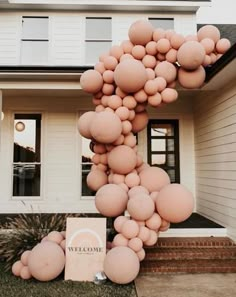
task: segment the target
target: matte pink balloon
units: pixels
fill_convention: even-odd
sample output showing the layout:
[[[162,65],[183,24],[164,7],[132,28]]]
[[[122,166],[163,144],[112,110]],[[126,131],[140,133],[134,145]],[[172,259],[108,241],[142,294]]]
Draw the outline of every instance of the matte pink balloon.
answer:
[[[46,241],[37,245],[33,248],[28,260],[28,266],[31,273],[33,277],[40,281],[48,281],[52,280],[58,276],[63,270],[65,265],[65,257],[64,253],[62,249],[59,245],[55,243],[50,241]]]
[[[157,191],[152,192],[150,193],[150,197],[153,199],[154,203],[156,203],[156,199],[159,192]]]
[[[155,71],[151,68],[146,68],[147,76],[148,76],[148,80],[156,79],[155,78]]]
[[[156,94],[148,97],[148,102],[152,107],[156,107],[160,105],[162,101],[162,97],[161,94],[157,92]]]
[[[163,188],[159,193],[156,201],[156,205],[157,211],[162,218],[170,222],[177,223],[186,220],[191,214],[193,210],[194,204],[194,199],[192,193],[183,186],[178,184],[172,184]]]
[[[208,38],[203,38],[205,39],[202,39],[200,43],[201,43],[205,50],[206,54],[208,54],[208,55],[212,53],[214,51],[215,47],[215,43],[212,39]]]
[[[131,123],[132,123],[132,130],[135,134],[136,133],[141,131],[147,126],[149,119],[148,115],[146,111],[141,112],[137,113],[136,114],[134,118]]]
[[[145,257],[145,251],[143,248],[135,254],[138,256],[139,260],[139,261],[143,261]]]
[[[132,129],[132,125],[129,120],[124,120],[126,121],[122,121],[122,134],[126,135],[130,133]]]
[[[133,281],[137,276],[139,272],[140,266],[139,259],[135,252],[131,249],[127,247],[116,247],[112,249],[107,253],[107,254],[104,261],[104,271],[107,277],[113,282],[119,284],[127,284]]]
[[[146,94],[150,96],[151,95],[153,95],[157,93],[158,89],[158,85],[155,80],[149,80],[145,83],[144,90],[146,93]]]
[[[137,139],[136,138],[133,134],[132,132],[130,133],[129,134],[125,136],[124,143],[124,145],[126,145],[133,148],[136,144],[137,143]]]
[[[154,230],[158,230],[160,228],[162,221],[161,217],[156,213],[155,213],[147,220],[146,221],[146,225],[149,229]]]
[[[155,56],[157,53],[156,43],[155,41],[151,41],[147,43],[146,46],[146,51],[148,55],[150,55]]]
[[[205,38],[209,38],[213,40],[216,44],[220,38],[220,32],[218,28],[212,25],[206,25],[202,27],[198,30],[197,36],[199,41],[200,41]]]
[[[136,166],[136,154],[133,149],[128,146],[124,145],[121,145],[116,147],[109,153],[108,158],[108,164],[111,169],[115,172],[119,174],[127,174],[133,170]]]
[[[103,62],[106,69],[109,70],[113,70],[111,71],[115,70],[116,66],[117,66],[118,62],[116,58],[112,56],[109,56],[105,58]]]
[[[114,81],[114,72],[110,70],[106,70],[103,74],[103,79],[105,83],[112,84]]]
[[[160,189],[169,184],[170,184],[170,179],[168,175],[163,169],[156,167],[150,167],[141,171],[139,175],[141,180],[141,185],[148,189],[149,192],[160,191]]]
[[[107,174],[103,171],[96,169],[94,170],[89,172],[86,179],[88,187],[94,191],[96,191],[104,185],[107,184],[108,180]]]
[[[141,186],[135,186],[131,188],[128,193],[129,197],[130,198],[137,194],[142,193],[150,194],[149,193],[148,191],[145,187]]]
[[[63,250],[64,252],[66,248],[66,240],[65,239],[61,241],[60,246]]]
[[[95,64],[94,69],[100,73],[101,74],[103,74],[104,73],[106,69],[105,70],[104,63],[103,62],[99,62]]]
[[[83,73],[80,79],[80,83],[82,88],[85,92],[91,93],[95,93],[99,92],[102,88],[103,84],[103,79],[101,73],[95,70],[91,70],[91,69]]]
[[[169,40],[165,38],[162,38],[157,41],[157,46],[156,44],[158,52],[162,54],[165,54],[169,51],[171,47],[171,45]]]
[[[218,53],[223,54],[231,47],[231,43],[228,39],[224,38],[220,39],[216,44],[216,49]]]
[[[127,206],[127,209],[132,218],[138,220],[146,220],[150,218],[153,214],[155,209],[155,205],[153,201],[150,196],[144,193],[139,193],[132,197],[132,199],[129,199]]]
[[[130,173],[126,175],[125,180],[126,185],[130,188],[135,187],[133,186],[138,186],[140,183],[140,176],[139,178],[138,174],[134,173]]]
[[[122,225],[121,228],[121,232],[123,236],[129,239],[133,238],[137,236],[139,232],[139,228],[140,228],[137,222],[133,220],[127,220],[129,221],[125,221]]]
[[[104,83],[102,88],[102,92],[105,93],[103,94],[109,96],[113,94],[115,87],[114,89],[114,84],[112,84]]]
[[[150,229],[145,226],[140,226],[140,228],[139,232],[137,236],[139,238],[144,242],[148,240],[150,237]]]
[[[89,111],[80,116],[80,117],[78,121],[78,129],[80,134],[84,137],[90,139],[92,138],[92,136],[90,132],[90,127],[91,123],[94,118],[96,113],[93,111]]]
[[[125,96],[123,99],[123,106],[127,107],[129,109],[134,109],[136,107],[137,103],[133,96],[128,95],[130,96]]]
[[[177,60],[180,65],[184,68],[188,70],[194,70],[198,68],[203,62],[205,57],[205,50],[202,44],[196,41],[188,41],[183,44],[179,49],[177,53]]]
[[[125,222],[129,220],[127,217],[123,216],[118,216],[114,221],[114,227],[117,232],[121,232],[121,228],[124,222]]]
[[[156,231],[152,230],[150,230],[150,236],[148,240],[144,242],[144,245],[147,246],[152,246],[156,244],[158,239],[158,233]]]
[[[137,102],[140,103],[145,103],[147,100],[148,96],[144,90],[145,89],[142,89],[138,91],[139,92],[134,93],[134,97]],[[140,112],[140,109],[139,111],[137,110],[138,106],[136,106],[135,110],[136,112]]]
[[[166,55],[166,60],[171,63],[175,63],[177,60],[177,50],[176,50],[172,48],[173,49],[170,49]]]
[[[157,61],[155,57],[151,55],[145,55],[142,60],[143,65],[147,68],[151,68],[151,69],[155,68],[155,67],[157,63]]]
[[[131,54],[133,46],[134,46],[132,42],[130,40],[126,40],[122,42],[121,45],[122,48],[125,54]]]
[[[28,266],[24,266],[21,270],[20,273],[20,277],[25,280],[30,280],[28,279],[32,278],[32,274],[31,273]]]
[[[163,78],[167,81],[165,82],[170,83],[175,80],[177,75],[177,71],[174,65],[173,64],[166,61],[165,61],[158,63],[155,69],[156,76],[164,77]]]
[[[103,186],[97,191],[95,198],[95,204],[98,211],[103,215],[109,217],[115,217],[122,214],[125,210],[127,205],[128,197],[127,192],[123,189],[117,185],[113,184],[107,184]]]
[[[167,84],[166,80],[162,77],[159,77],[155,78],[155,80],[158,86],[158,92],[161,92],[166,88]]]
[[[110,55],[114,57],[119,61],[120,57],[124,54],[124,52],[121,46],[115,45],[111,47],[110,50]]]
[[[161,39],[164,38],[165,38],[165,30],[161,28],[156,28],[155,30],[154,28],[153,35],[153,40],[156,42]]]
[[[60,244],[60,242],[64,239],[61,233],[57,231],[52,231],[47,235],[47,239],[50,241],[54,242],[58,244]]]
[[[137,237],[133,238],[128,241],[128,247],[132,249],[135,252],[137,252],[141,250],[143,246],[143,243],[141,239]]]
[[[133,59],[129,59],[123,61],[119,63],[114,72],[114,78],[116,85],[120,88],[125,92],[129,93],[131,92],[135,92],[139,90],[143,87],[147,80],[147,74],[144,65],[139,61]]]
[[[139,20],[135,22],[134,22],[129,29],[128,33],[130,41],[135,45],[145,45],[152,40],[152,37],[154,29],[152,25],[149,21],[143,20]]]
[[[193,89],[200,88],[204,83],[206,75],[204,68],[201,65],[200,67],[193,71],[188,71],[180,67],[179,71],[178,72],[178,80],[181,86],[188,89]]]
[[[129,110],[128,108],[124,106],[120,106],[120,108],[119,106],[115,112],[122,121],[124,121],[128,119],[129,117]],[[122,105],[122,102],[121,103]]]
[[[32,251],[28,250],[24,252],[23,252],[21,256],[21,261],[24,266],[27,266],[28,264],[28,259],[31,252]]]
[[[23,263],[19,260],[20,261],[16,261],[12,266],[12,273],[16,276],[20,276],[21,269],[24,267]]]
[[[119,174],[113,174],[113,183],[118,184],[124,183],[125,179],[125,175]]]
[[[128,246],[128,244],[129,240],[121,234],[117,234],[114,238],[112,243],[114,247],[119,246]]]
[[[178,92],[174,89],[170,88],[167,88],[163,90],[161,94],[162,100],[165,103],[171,103],[177,100],[178,96]]]
[[[99,142],[104,143],[111,143],[115,141],[120,135],[122,130],[122,126],[120,118],[115,114],[107,111],[103,111],[101,112],[96,114],[91,123],[90,130],[92,137]]]
[[[111,95],[113,96],[109,96],[108,99],[107,103],[109,107],[115,110],[120,107],[122,106],[122,100],[119,96],[115,95]]]
[[[178,50],[180,47],[185,41],[185,39],[183,35],[179,34],[175,33],[177,34],[172,35],[170,41],[170,45],[171,43],[172,48]]]
[[[140,45],[135,45],[132,50],[132,53],[131,53],[135,59],[142,60],[145,55],[146,55],[146,51],[144,46]]]
[[[161,225],[159,229],[159,231],[164,232],[168,230],[170,226],[170,222],[166,221],[167,220],[162,219],[162,221]]]

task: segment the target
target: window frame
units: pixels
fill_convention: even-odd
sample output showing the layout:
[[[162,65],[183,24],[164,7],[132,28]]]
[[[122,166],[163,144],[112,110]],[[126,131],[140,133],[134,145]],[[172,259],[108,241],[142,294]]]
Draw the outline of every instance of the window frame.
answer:
[[[23,43],[26,42],[47,42],[48,47],[47,50],[47,61],[44,63],[40,64],[41,65],[47,65],[49,61],[49,16],[24,16],[24,14],[21,18],[21,25],[22,23],[21,30],[20,47],[20,64],[23,65],[38,65],[38,64],[34,63],[22,63],[22,59],[23,55],[22,56],[23,50]],[[47,19],[48,21],[48,34],[47,38],[24,38],[23,35],[23,25],[24,19],[31,19],[29,18],[34,19]]]
[[[162,21],[163,19],[163,21],[167,20],[169,21],[173,21],[173,27],[171,28],[163,28],[165,30],[174,30],[175,26],[175,18],[173,17],[150,17],[147,19],[151,22],[153,20],[157,20]],[[161,26],[157,27],[154,28],[162,28]]]
[[[175,172],[175,179],[174,183],[180,183],[180,157],[179,136],[179,120],[177,119],[150,119],[148,123],[147,130],[147,154],[148,164],[152,165],[151,161],[152,155],[164,154],[168,154],[168,152],[164,151],[152,151],[151,148],[151,143],[152,139],[164,139],[168,140],[169,139],[173,139],[174,141],[174,150],[170,152],[169,153],[174,155],[175,159],[175,165],[173,166],[168,166],[171,167],[167,169],[173,169]],[[173,136],[152,136],[151,134],[151,130],[152,124],[170,124],[173,126],[174,134]],[[161,166],[157,166],[160,167],[161,169]]]

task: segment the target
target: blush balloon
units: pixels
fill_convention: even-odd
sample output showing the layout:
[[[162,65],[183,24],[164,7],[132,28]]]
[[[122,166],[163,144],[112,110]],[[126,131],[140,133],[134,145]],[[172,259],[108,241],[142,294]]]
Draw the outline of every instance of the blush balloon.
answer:
[[[193,89],[200,88],[204,83],[206,75],[204,68],[201,65],[200,67],[193,71],[188,71],[180,67],[178,73],[178,80],[181,86],[188,89]]]
[[[156,107],[160,105],[162,101],[162,97],[161,94],[157,92],[156,94],[148,97],[148,102],[152,107]]]
[[[129,199],[127,206],[127,209],[132,218],[133,218],[140,221],[149,219],[153,214],[155,209],[155,206],[153,201],[150,197],[150,196],[144,193],[139,193],[132,197],[132,199]]]
[[[65,257],[64,253],[62,249],[59,245],[54,242],[46,241],[35,246],[32,250],[28,260],[28,266],[31,273],[34,278],[40,281],[49,281],[55,279],[63,271],[65,264]]]
[[[202,39],[200,43],[201,43],[205,50],[205,52],[207,55],[211,54],[214,50],[215,46],[215,42],[211,39],[209,38],[205,38],[203,39]]]
[[[125,96],[123,99],[123,106],[127,107],[129,109],[134,109],[136,107],[137,103],[134,97],[132,96]]]
[[[152,40],[152,37],[154,29],[152,25],[149,21],[143,20],[139,20],[135,22],[134,22],[129,29],[128,34],[130,41],[135,45],[145,45]]]
[[[177,33],[173,35],[172,34],[170,41],[171,47],[176,50],[178,50],[180,47],[185,41],[185,39],[183,35],[181,34],[177,34]]]
[[[21,270],[20,273],[20,277],[25,280],[27,280],[31,278],[32,278],[32,274],[31,273],[28,266],[24,266]]]
[[[114,238],[112,243],[114,247],[119,246],[128,246],[128,242],[130,241],[121,234],[117,234]]]
[[[155,68],[155,67],[157,63],[156,58],[154,56],[150,55],[145,55],[142,60],[143,65],[147,68],[151,68],[151,69]]]
[[[134,173],[130,173],[126,175],[125,180],[125,184],[130,188],[135,187],[133,186],[138,186],[140,183],[140,176],[139,178],[138,174]]]
[[[108,97],[108,99],[107,103],[109,107],[115,110],[120,107],[122,106],[122,100],[119,96],[115,95],[111,95],[113,96]]]
[[[137,222],[133,220],[127,220],[129,221],[125,221],[122,225],[121,228],[121,232],[123,236],[129,239],[133,238],[137,236],[139,232],[139,226]]]
[[[147,43],[146,46],[146,53],[149,55],[155,56],[157,53],[156,43],[155,41],[151,41]]]
[[[16,261],[12,266],[12,273],[16,276],[20,276],[21,269],[24,267],[23,263],[19,260],[20,261]]]
[[[170,184],[170,179],[168,175],[163,169],[156,167],[150,167],[146,169],[145,169],[139,173],[139,174],[141,181],[140,185],[148,189],[149,192],[160,191],[160,189],[169,184]]]
[[[114,57],[119,61],[120,57],[124,54],[124,52],[121,46],[115,45],[111,47],[110,50],[110,55]]]
[[[156,244],[158,239],[158,233],[156,231],[152,230],[150,230],[150,236],[148,240],[144,242],[144,245],[147,246],[152,246]]]
[[[127,284],[133,281],[137,276],[139,272],[140,266],[139,259],[135,252],[131,249],[127,247],[116,247],[112,249],[107,253],[107,254],[104,261],[104,271],[107,277],[113,282],[119,284]]]
[[[168,84],[175,80],[177,75],[177,71],[174,65],[166,61],[165,61],[158,63],[155,69],[156,76],[159,77],[159,76],[164,78]]]
[[[161,217],[156,213],[154,213],[147,221],[146,219],[146,223],[145,221],[147,227],[152,230],[158,230],[160,228],[162,221]]]
[[[78,129],[80,134],[84,137],[91,140],[92,136],[90,132],[90,126],[91,122],[94,118],[95,116],[95,112],[93,111],[89,111],[80,116],[80,117],[78,121]]]
[[[80,79],[80,83],[82,88],[85,92],[91,93],[95,93],[99,92],[102,88],[103,84],[103,79],[101,73],[95,70],[91,70],[91,69],[83,73]]]
[[[47,239],[50,241],[54,242],[58,244],[60,244],[60,242],[64,239],[61,233],[57,231],[52,231],[47,235]]]
[[[140,45],[135,45],[132,50],[132,54],[134,58],[138,60],[142,60],[145,55],[146,55],[146,51],[144,46]]]
[[[116,67],[118,63],[117,59],[116,58],[112,56],[107,56],[109,57],[105,57],[103,63],[104,63],[104,67],[108,70],[112,70],[113,71]]]
[[[175,89],[169,88],[167,88],[163,90],[161,94],[162,100],[165,103],[170,103],[176,101],[178,97],[178,93]]]
[[[157,43],[156,48],[157,46],[157,51],[162,54],[165,54],[170,50],[171,46],[170,42],[169,40],[165,38],[162,38],[158,40]]]
[[[216,44],[216,49],[218,53],[223,54],[231,47],[231,44],[229,40],[225,38],[223,38],[219,40]]]
[[[213,40],[216,44],[220,38],[220,32],[218,28],[212,25],[205,25],[198,30],[197,35],[199,41],[200,41],[205,38],[209,38]]]
[[[150,229],[145,226],[140,226],[140,228],[139,232],[137,236],[139,238],[144,242],[148,240],[150,237]]]
[[[131,188],[128,193],[129,197],[130,198],[131,198],[137,194],[140,193],[144,193],[149,194],[148,190],[144,187],[142,186],[135,186]]]
[[[194,70],[198,68],[203,62],[205,57],[205,50],[202,44],[196,41],[188,41],[183,44],[179,49],[177,53],[177,60],[180,65],[184,68],[188,70]]]
[[[143,261],[145,257],[145,250],[142,248],[140,251],[136,252],[137,257],[138,255],[139,261]]]
[[[131,54],[133,46],[134,46],[132,42],[130,40],[126,40],[121,43],[121,47],[123,50],[125,54]]]
[[[131,122],[132,126],[132,130],[135,134],[136,133],[141,131],[147,126],[149,119],[148,115],[146,111],[142,111],[144,112],[136,113],[136,114],[134,118]]]
[[[161,28],[156,28],[155,30],[154,28],[153,35],[153,40],[156,42],[163,38],[165,38],[165,30]]]
[[[174,223],[178,223],[187,219],[191,214],[193,210],[194,204],[194,199],[192,193],[187,189],[183,186],[179,184],[172,184],[163,188],[159,193],[156,201],[156,205],[157,211],[161,217],[167,221]]]
[[[137,237],[133,238],[128,241],[128,247],[132,249],[135,252],[137,252],[141,250],[143,246],[143,243],[141,239]]]
[[[114,227],[117,232],[121,232],[122,225],[125,224],[123,223],[129,220],[127,217],[123,216],[118,216],[114,221]]]
[[[107,184],[108,180],[107,174],[103,171],[96,169],[92,171],[87,175],[87,179],[86,179],[88,187],[94,191],[96,191],[104,185]]]

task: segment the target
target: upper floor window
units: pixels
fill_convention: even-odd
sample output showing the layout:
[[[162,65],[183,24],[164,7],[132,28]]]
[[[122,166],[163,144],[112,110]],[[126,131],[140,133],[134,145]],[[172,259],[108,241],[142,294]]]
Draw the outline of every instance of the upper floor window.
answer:
[[[172,183],[180,183],[180,176],[179,153],[179,135],[178,120],[150,120],[148,126],[148,134],[147,138],[148,140],[148,163],[153,166],[157,166],[165,170],[168,174]]]
[[[149,22],[155,27],[153,28],[163,28],[164,30],[173,29],[174,29],[174,19],[172,18],[149,18]]]
[[[112,41],[112,22],[111,18],[105,18],[87,17],[86,20],[85,53],[85,60],[86,64],[95,64],[98,60],[99,55],[103,53],[108,51],[110,49]]]
[[[21,51],[21,64],[26,65],[44,65],[48,63],[48,25],[49,21],[48,17],[22,17],[22,28]]]

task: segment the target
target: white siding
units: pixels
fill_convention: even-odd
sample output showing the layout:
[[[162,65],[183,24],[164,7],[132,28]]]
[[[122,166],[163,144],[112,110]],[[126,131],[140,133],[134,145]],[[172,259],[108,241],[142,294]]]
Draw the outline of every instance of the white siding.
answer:
[[[20,37],[19,37],[21,25],[21,20],[19,15],[11,14],[4,14],[0,13],[0,65],[14,65],[19,63],[20,47]]]
[[[195,104],[195,143],[196,165],[197,208],[199,212],[226,226],[229,233],[232,237],[236,238],[236,88],[233,83],[219,93],[211,92],[206,95]]]

